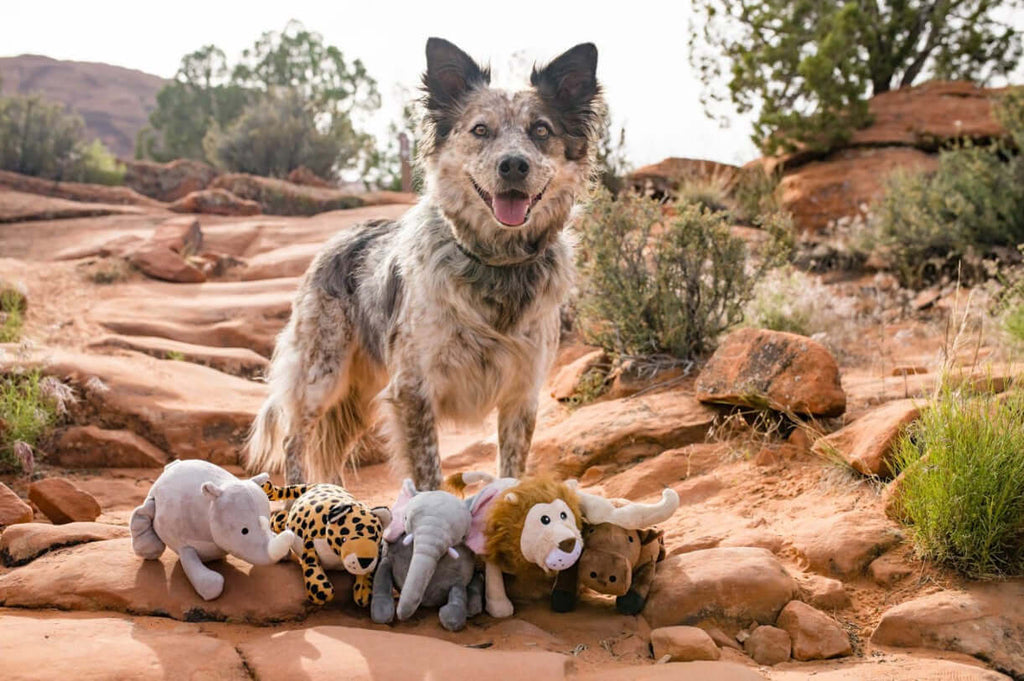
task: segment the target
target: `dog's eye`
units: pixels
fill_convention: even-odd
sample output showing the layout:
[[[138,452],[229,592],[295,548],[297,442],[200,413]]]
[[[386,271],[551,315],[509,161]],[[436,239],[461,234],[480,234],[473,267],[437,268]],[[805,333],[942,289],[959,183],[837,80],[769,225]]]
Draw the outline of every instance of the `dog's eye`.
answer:
[[[560,513],[560,519],[563,520],[567,520],[567,515],[564,511]]]
[[[546,515],[543,515],[540,519],[541,523],[544,525],[549,525],[551,521],[550,517]]]
[[[546,123],[538,122],[533,125],[532,132],[533,136],[539,139],[547,139],[551,134],[551,128]]]
[[[478,124],[473,127],[471,131],[474,136],[479,137],[486,137],[489,131],[487,126],[483,124]]]

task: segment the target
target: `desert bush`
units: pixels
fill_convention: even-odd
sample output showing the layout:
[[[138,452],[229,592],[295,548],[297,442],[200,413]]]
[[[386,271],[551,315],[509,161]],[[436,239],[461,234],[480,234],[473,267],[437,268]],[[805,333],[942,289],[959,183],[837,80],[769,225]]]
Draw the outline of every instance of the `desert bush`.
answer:
[[[712,213],[723,213],[728,215],[730,219],[734,219],[736,212],[735,205],[730,192],[730,178],[722,173],[712,173],[705,175],[695,175],[682,179],[676,194],[676,199],[679,204],[691,204]]]
[[[898,441],[895,451],[897,467],[904,474],[899,486],[900,513],[909,525],[916,546],[921,555],[950,566],[972,577],[1024,574],[1024,392],[1018,391],[1004,395],[966,395],[946,388],[925,410],[919,422]]]
[[[74,401],[74,397],[67,386],[52,377],[43,377],[37,369],[29,372],[0,375],[0,472],[20,471],[23,465],[17,450],[26,446],[33,449],[66,410],[68,403]]]
[[[777,170],[770,171],[761,165],[753,165],[741,168],[734,181],[731,190],[731,195],[735,210],[737,219],[744,223],[753,223],[758,216],[775,213],[781,210],[781,204],[779,196],[779,184],[781,180],[781,173]]]
[[[968,282],[985,277],[984,259],[997,259],[1000,249],[1014,248],[1024,241],[1024,158],[1005,143],[979,147],[968,142],[941,152],[937,170],[929,173],[894,172],[888,179],[884,198],[875,206],[871,226],[871,243],[890,264],[905,286],[919,287],[956,274]],[[1019,90],[1010,92],[996,109],[1011,137],[1024,141],[1024,97]]]
[[[580,229],[579,267],[583,280],[578,306],[580,327],[586,339],[622,356],[668,355],[680,359],[690,359],[710,351],[721,333],[742,321],[744,305],[750,300],[756,280],[767,270],[778,264],[779,252],[769,252],[755,265],[744,241],[730,233],[726,217],[692,204],[679,204],[673,216],[664,204],[649,198],[627,194],[615,200],[606,189],[599,190],[590,203]],[[788,225],[772,221],[764,226],[777,236],[782,236]]]
[[[810,336],[821,333],[829,333],[847,324],[854,315],[854,300],[837,296],[817,278],[804,273],[792,267],[782,267],[767,273],[755,285],[752,297],[745,309],[745,323],[755,327]]]
[[[86,143],[84,122],[79,115],[67,111],[64,105],[33,96],[0,97],[0,168],[22,174],[56,180],[116,184],[123,183],[124,169],[99,140]]]
[[[24,294],[15,287],[6,285],[0,280],[0,343],[7,343],[16,342],[20,339],[23,322],[23,315],[25,307],[25,301]]]

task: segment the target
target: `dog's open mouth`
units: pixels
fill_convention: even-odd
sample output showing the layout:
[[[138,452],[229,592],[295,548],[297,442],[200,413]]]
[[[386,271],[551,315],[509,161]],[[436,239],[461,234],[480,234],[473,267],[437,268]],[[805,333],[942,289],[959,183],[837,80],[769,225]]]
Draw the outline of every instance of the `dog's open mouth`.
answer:
[[[525,193],[513,190],[492,195],[481,188],[474,180],[470,178],[478,194],[491,210],[495,218],[503,225],[512,227],[521,226],[527,221],[530,211],[543,197],[544,189],[532,198]]]

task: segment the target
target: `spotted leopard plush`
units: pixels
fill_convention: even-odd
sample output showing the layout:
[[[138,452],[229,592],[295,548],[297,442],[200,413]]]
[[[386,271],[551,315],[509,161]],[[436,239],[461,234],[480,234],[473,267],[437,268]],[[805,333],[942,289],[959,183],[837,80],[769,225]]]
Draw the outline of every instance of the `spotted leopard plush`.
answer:
[[[271,501],[284,500],[293,502],[290,508],[278,511],[270,517],[273,531],[293,530],[297,538],[293,548],[302,566],[307,599],[314,604],[322,605],[334,599],[334,588],[324,569],[344,569],[355,576],[353,600],[360,607],[368,607],[372,593],[372,578],[380,553],[384,529],[391,521],[390,511],[385,507],[372,508],[357,500],[341,486],[327,484],[297,485],[277,487],[268,482],[261,487]]]

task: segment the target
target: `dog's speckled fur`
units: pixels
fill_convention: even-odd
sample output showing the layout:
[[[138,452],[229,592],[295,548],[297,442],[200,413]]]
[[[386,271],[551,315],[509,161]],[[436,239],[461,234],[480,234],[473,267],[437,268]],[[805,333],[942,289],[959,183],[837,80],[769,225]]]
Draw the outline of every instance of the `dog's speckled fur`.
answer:
[[[426,190],[420,202],[397,222],[373,221],[337,235],[314,260],[294,301],[291,319],[277,340],[269,377],[270,393],[254,424],[248,451],[249,466],[262,470],[285,468],[289,483],[340,476],[350,449],[369,424],[374,403],[381,400],[391,409],[392,445],[420,489],[438,489],[442,481],[436,429],[439,420],[475,421],[498,409],[500,475],[514,478],[522,475],[534,428],[538,394],[557,348],[560,306],[573,281],[572,241],[565,229],[589,182],[603,107],[595,75],[597,52],[592,44],[579,45],[532,74],[530,88],[515,94],[489,88],[489,73],[451,43],[433,38],[427,44],[424,133],[420,160],[425,170]],[[514,190],[531,200],[522,226],[506,226],[497,220],[489,202]],[[510,157],[530,165],[524,178],[499,172],[499,165]]]

